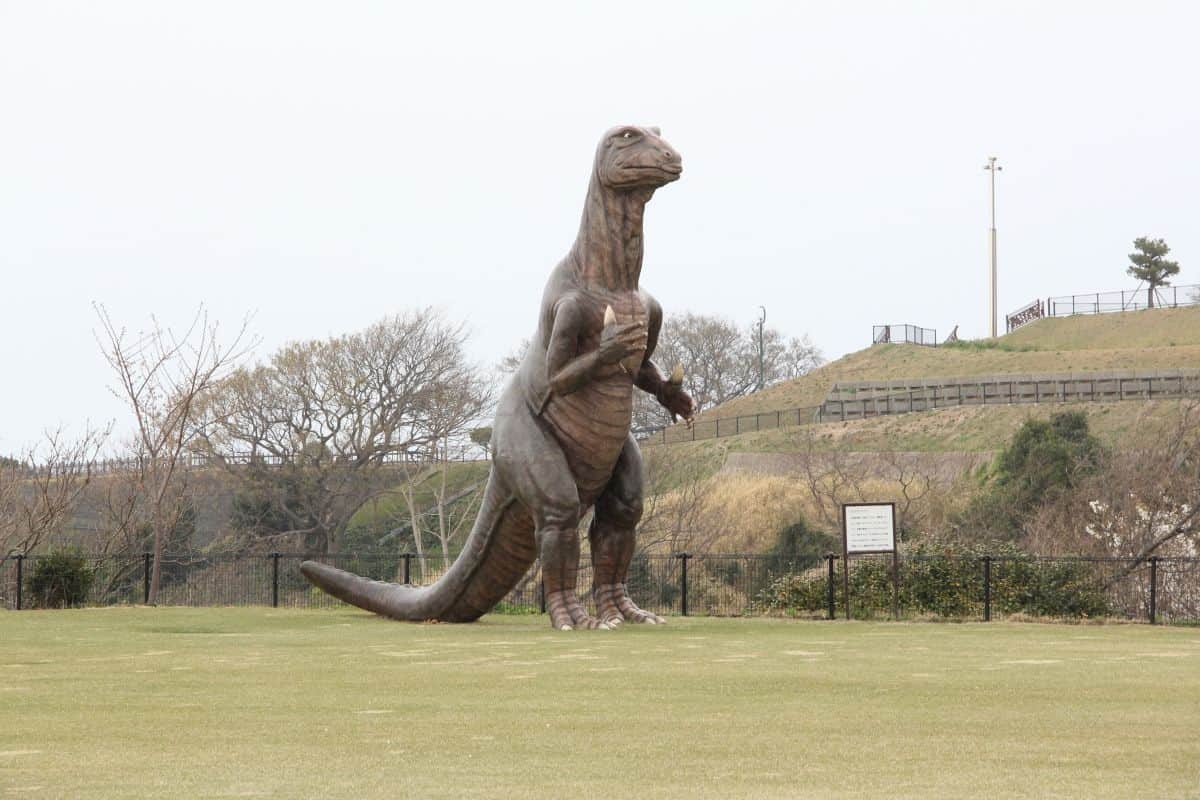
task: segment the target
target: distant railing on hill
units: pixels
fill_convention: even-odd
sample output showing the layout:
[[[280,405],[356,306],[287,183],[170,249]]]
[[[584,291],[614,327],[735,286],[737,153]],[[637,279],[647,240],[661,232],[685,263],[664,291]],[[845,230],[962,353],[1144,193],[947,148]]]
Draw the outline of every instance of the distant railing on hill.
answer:
[[[658,445],[703,440],[806,424],[814,421],[820,407],[810,406],[746,415],[697,420],[690,428],[683,424],[661,427],[634,429],[635,438],[643,445]]]
[[[1200,285],[1160,286],[1152,291],[1148,289],[1125,290],[1052,297],[1047,298],[1045,308],[1046,316],[1055,317],[1140,310],[1150,308],[1172,308],[1200,304]]]
[[[176,467],[187,470],[200,470],[219,467],[223,465],[238,466],[254,465],[276,468],[296,463],[292,457],[269,454],[234,453],[221,456],[198,454],[185,454],[179,457]],[[51,470],[71,471],[77,473],[87,470],[93,475],[137,471],[141,465],[137,458],[97,460],[89,463],[59,465],[55,467],[35,466],[28,467],[28,474],[45,474]],[[379,458],[379,463],[388,466],[410,466],[419,464],[432,463],[427,456],[405,453],[389,453]],[[456,463],[468,463],[490,461],[490,455],[472,451],[465,451],[438,459]],[[351,463],[356,459],[330,456],[330,463]]]
[[[908,343],[931,346],[937,346],[937,334],[936,330],[908,324],[873,325],[872,344],[891,343]]]
[[[1200,370],[1162,370],[1034,375],[1002,375],[915,379],[874,382],[837,382],[818,411],[818,421],[842,421],[960,406],[1113,401],[1165,399],[1200,396]]]
[[[1019,309],[1006,316],[1006,332],[1010,333],[1022,326],[1045,316],[1045,307],[1040,299],[1036,299]]]

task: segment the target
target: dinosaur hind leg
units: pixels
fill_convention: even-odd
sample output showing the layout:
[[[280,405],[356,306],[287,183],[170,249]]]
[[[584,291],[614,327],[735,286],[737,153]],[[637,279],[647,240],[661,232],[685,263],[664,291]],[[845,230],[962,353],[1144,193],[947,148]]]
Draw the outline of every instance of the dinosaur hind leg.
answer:
[[[660,616],[640,609],[627,594],[627,578],[635,547],[635,529],[642,515],[643,473],[640,451],[635,440],[630,436],[622,451],[611,479],[596,503],[589,535],[594,571],[594,593],[598,618],[612,627],[626,621],[661,625],[665,620]]]
[[[587,612],[577,595],[576,586],[580,554],[579,523],[581,509],[578,490],[562,449],[538,421],[522,410],[505,416],[503,428],[496,426],[500,435],[496,440],[495,461],[515,495],[530,511],[534,519],[536,545],[542,566],[547,608],[552,626],[559,630],[609,627]]]

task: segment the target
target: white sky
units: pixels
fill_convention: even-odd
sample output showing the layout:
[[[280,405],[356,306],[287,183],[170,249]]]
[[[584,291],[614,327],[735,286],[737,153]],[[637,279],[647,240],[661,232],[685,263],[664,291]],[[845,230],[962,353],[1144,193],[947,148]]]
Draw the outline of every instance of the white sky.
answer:
[[[644,284],[667,309],[723,314],[749,326],[765,304],[769,323],[792,335],[807,333],[831,358],[867,345],[872,323],[913,323],[974,337],[986,333],[988,154],[999,155],[1000,314],[1039,296],[1134,286],[1123,270],[1135,236],[1163,236],[1184,268],[1176,283],[1200,283],[1200,160],[1198,6],[1180,3],[517,3],[69,3],[0,1],[0,452],[16,451],[46,428],[120,416],[94,336],[93,300],[135,330],[152,314],[178,325],[202,303],[230,327],[251,310],[262,356],[284,342],[347,332],[407,307],[434,305],[471,324],[473,355],[490,365],[532,332],[543,281],[574,238],[596,140],[613,124],[659,125],[684,158],[684,177],[658,193],[647,212]]]

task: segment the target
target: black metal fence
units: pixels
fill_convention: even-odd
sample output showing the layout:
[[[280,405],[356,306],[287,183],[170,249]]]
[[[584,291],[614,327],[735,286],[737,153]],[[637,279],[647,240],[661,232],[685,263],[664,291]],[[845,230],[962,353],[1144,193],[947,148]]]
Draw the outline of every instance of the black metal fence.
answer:
[[[891,343],[908,343],[931,346],[937,346],[937,337],[936,330],[908,324],[873,325],[872,344]]]
[[[835,619],[849,615],[857,619],[944,619],[987,620],[1004,617],[1060,619],[1111,618],[1148,622],[1200,624],[1200,558],[1117,559],[921,555],[901,556],[893,563],[891,556],[853,556],[847,573],[838,555],[788,567],[771,556],[723,554],[637,555],[631,567],[627,585],[639,606],[660,614],[725,616],[778,615]],[[273,553],[265,555],[232,557],[174,556],[165,559],[158,604],[182,606],[268,606],[298,608],[331,608],[341,603],[308,584],[298,570],[304,555]],[[96,606],[146,603],[149,591],[149,556],[88,556],[92,582],[80,605]],[[320,560],[370,578],[416,584],[430,584],[444,572],[443,560],[400,554],[392,556],[324,556]],[[0,608],[15,610],[39,607],[31,580],[42,557],[32,556],[0,562]],[[496,609],[500,612],[537,614],[545,611],[539,571],[536,565]],[[579,575],[580,587],[591,587],[591,566],[585,556]]]
[[[806,424],[817,421],[818,405],[729,417],[696,420],[691,427],[681,424],[658,428],[640,429],[635,431],[634,435],[642,445],[671,444],[709,439]]]
[[[1149,308],[1172,308],[1200,304],[1200,285],[1158,286],[1154,290],[1142,289],[1090,293],[1046,298],[1045,316],[1069,316],[1083,314],[1095,314],[1139,310]]]

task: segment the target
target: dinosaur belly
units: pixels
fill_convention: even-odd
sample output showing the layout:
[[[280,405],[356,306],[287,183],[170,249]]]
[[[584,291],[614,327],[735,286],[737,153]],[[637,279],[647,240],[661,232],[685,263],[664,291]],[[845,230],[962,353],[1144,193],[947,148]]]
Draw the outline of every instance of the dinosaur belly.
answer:
[[[563,450],[579,490],[581,505],[592,505],[608,483],[628,435],[632,413],[633,392],[632,379],[616,364],[579,390],[568,395],[551,395],[542,416],[552,429]]]

